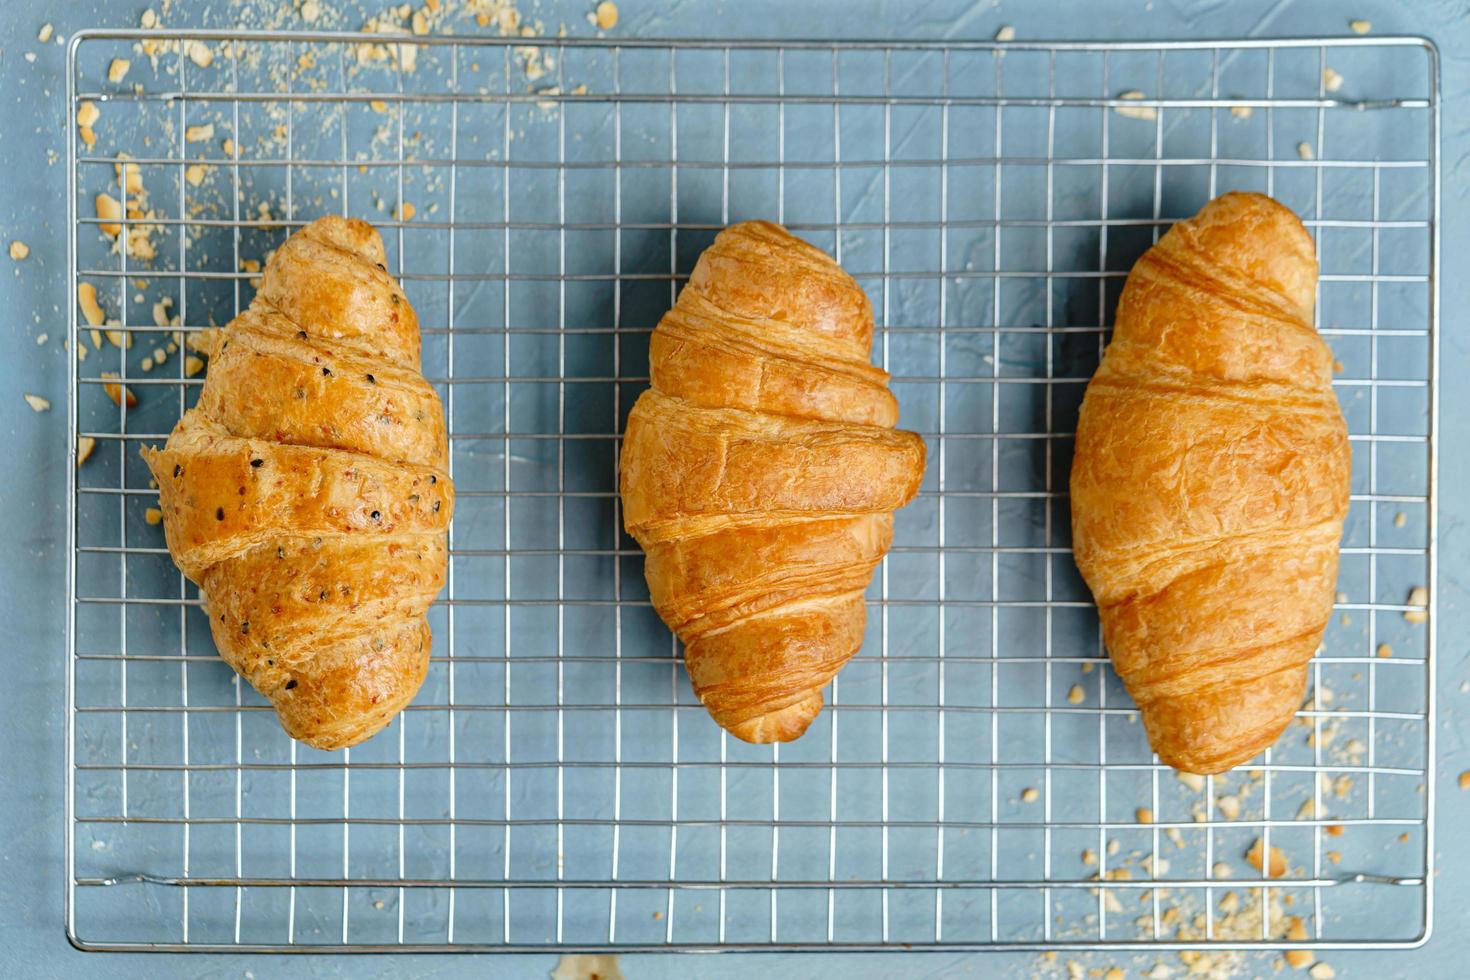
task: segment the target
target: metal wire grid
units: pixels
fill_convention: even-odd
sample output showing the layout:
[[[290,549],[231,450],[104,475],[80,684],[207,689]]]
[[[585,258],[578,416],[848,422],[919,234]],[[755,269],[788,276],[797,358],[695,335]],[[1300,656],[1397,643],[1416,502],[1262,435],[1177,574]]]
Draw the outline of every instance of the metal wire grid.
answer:
[[[1436,54],[1427,40],[1394,38],[1158,44],[814,44],[405,38],[386,66],[359,70],[360,35],[90,31],[69,46],[68,103],[98,102],[121,123],[69,154],[72,287],[92,281],[140,350],[102,346],[73,373],[73,430],[99,443],[70,492],[67,921],[73,942],[94,949],[986,948],[1284,946],[1268,917],[1249,935],[1218,930],[1219,861],[1237,861],[1252,839],[1283,844],[1302,871],[1245,892],[1292,901],[1318,947],[1422,943],[1432,914],[1433,631],[1401,623],[1409,584],[1433,586],[1438,93]],[[1302,724],[1227,788],[1260,797],[1235,821],[1217,815],[1223,779],[1189,793],[1151,755],[1106,657],[1067,548],[1065,473],[1077,401],[1099,355],[1125,270],[1168,223],[1229,186],[1271,191],[1303,214],[1324,259],[1319,324],[1344,363],[1339,379],[1357,461],[1339,604]],[[172,328],[137,324],[139,309],[167,294],[187,331],[233,316],[249,299],[247,260],[325,209],[374,218],[425,325],[425,366],[446,400],[459,502],[429,682],[403,719],[364,746],[333,756],[295,745],[214,655],[195,594],[167,561],[136,448],[160,440],[198,391],[180,355],[145,374],[137,361]],[[688,690],[675,646],[650,612],[636,547],[619,532],[615,459],[621,417],[646,382],[646,335],[717,228],[756,215],[775,218],[833,252],[875,296],[878,361],[893,373],[905,420],[931,443],[931,472],[874,584],[866,648],[833,685],[824,715],[797,744],[756,749],[718,734]],[[127,218],[170,245],[144,266],[107,247],[89,203],[125,150],[152,185],[152,213]],[[133,86],[100,85],[108,59],[141,40],[234,43],[204,69],[171,44],[156,75]],[[182,135],[205,117],[236,142],[224,158]],[[126,414],[101,399],[106,367],[142,396]],[[1204,923],[1187,942],[1165,928],[1179,900]],[[212,207],[189,169],[200,157],[222,185]],[[526,86],[527,50],[545,61],[555,88]],[[1327,91],[1327,67],[1343,68],[1362,99]],[[1331,735],[1362,742],[1361,757],[1333,755]],[[1135,874],[1099,890],[1093,876],[1123,865]],[[410,195],[440,203],[403,216]],[[394,71],[412,43],[417,70]]]

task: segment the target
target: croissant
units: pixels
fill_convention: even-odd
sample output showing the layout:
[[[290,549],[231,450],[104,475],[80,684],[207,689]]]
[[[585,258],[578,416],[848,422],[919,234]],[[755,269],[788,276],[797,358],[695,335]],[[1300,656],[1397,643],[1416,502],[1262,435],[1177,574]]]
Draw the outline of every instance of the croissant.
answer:
[[[1115,667],[1138,706],[1152,748],[1170,767],[1198,774],[1219,773],[1250,759],[1277,739],[1303,700],[1309,662],[1319,644],[1332,609],[1340,540],[1349,500],[1350,449],[1344,420],[1332,389],[1332,353],[1311,324],[1318,268],[1312,239],[1292,211],[1260,194],[1230,193],[1211,201],[1193,218],[1175,225],[1133,266],[1120,299],[1115,332],[1082,403],[1071,480],[1073,543],[1078,567],[1098,602],[1105,643]]]
[[[431,640],[425,612],[445,582],[453,487],[447,472],[447,438],[439,398],[420,373],[418,318],[397,282],[386,272],[383,243],[376,230],[363,221],[324,216],[290,237],[270,259],[253,303],[214,338],[210,367],[197,406],[184,413],[163,448],[142,453],[157,483],[168,549],[181,571],[198,586],[220,656],[273,704],[288,735],[323,750],[351,746],[381,730],[414,696],[426,676]]]
[[[645,571],[653,606],[682,642],[694,691],[719,725],[745,741],[763,743],[797,739],[823,707],[822,690],[862,644],[866,614],[863,592],[893,539],[893,511],[913,499],[924,472],[925,446],[918,434],[893,430],[899,410],[883,371],[870,364],[874,316],[865,292],[825,253],[765,221],[727,227],[701,257],[675,305],[659,322],[650,341],[650,389],[639,397],[628,417],[621,456],[620,487],[626,529],[646,551]]]

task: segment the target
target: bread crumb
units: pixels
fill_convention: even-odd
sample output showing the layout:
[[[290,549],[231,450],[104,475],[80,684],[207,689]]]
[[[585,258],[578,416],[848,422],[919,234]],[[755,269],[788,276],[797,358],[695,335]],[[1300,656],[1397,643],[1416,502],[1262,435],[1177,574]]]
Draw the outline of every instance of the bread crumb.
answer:
[[[76,464],[79,468],[92,454],[96,445],[96,438],[87,436],[79,436],[77,444],[77,457]]]
[[[1329,824],[1324,826],[1323,831],[1326,836],[1333,837],[1341,837],[1345,832],[1345,826],[1341,824]]]
[[[150,372],[154,366],[154,362],[151,356],[145,356],[141,362],[141,369],[145,372]]]
[[[1081,856],[1081,860],[1084,865],[1091,866],[1097,864],[1098,858],[1096,852],[1090,849],[1083,849]]]
[[[1144,807],[1140,807],[1135,810],[1135,819],[1138,824],[1150,824],[1154,822],[1154,814],[1151,808]]]
[[[1336,975],[1334,970],[1331,966],[1324,962],[1317,962],[1308,972],[1309,977],[1313,980],[1334,980]]]
[[[193,186],[197,187],[201,185],[206,175],[206,170],[205,166],[199,164],[189,165],[185,172],[185,179]]]
[[[1117,966],[1113,966],[1106,971],[1103,975],[1104,980],[1125,980],[1125,972]]]
[[[375,99],[369,101],[369,107],[374,111],[380,113],[387,113],[388,109],[387,103],[382,100]]]
[[[1343,75],[1330,67],[1324,67],[1322,74],[1322,84],[1325,91],[1329,93],[1336,93],[1343,85],[1345,80]]]
[[[598,29],[605,31],[610,30],[616,26],[619,16],[618,6],[610,0],[604,0],[598,3],[595,12],[595,22]]]
[[[30,253],[29,245],[19,240],[12,240],[9,245],[9,255],[11,259],[18,262],[26,259]]]
[[[1001,43],[1014,41],[1016,36],[1015,28],[1010,25],[1005,25],[1000,28],[995,35],[994,40]]]
[[[1405,620],[1414,624],[1420,624],[1427,621],[1427,611],[1428,595],[1427,588],[1423,586],[1416,586],[1411,589],[1407,604],[1416,608],[1405,611],[1403,615]]]
[[[48,43],[53,35],[53,26],[50,22],[46,22],[41,28],[37,36],[37,40],[41,43]]]
[[[29,393],[25,393],[23,396],[28,405],[37,413],[49,411],[51,407],[51,402],[47,399],[41,396]]]
[[[1335,850],[1330,850],[1324,853],[1325,855],[1330,862],[1335,865],[1340,864],[1342,857],[1341,853]]]
[[[185,138],[186,142],[197,142],[206,141],[212,139],[214,135],[214,127],[212,123],[199,124],[201,125],[188,126],[185,131]]]
[[[1386,659],[1393,657],[1393,650],[1390,644],[1385,642],[1378,645],[1376,652],[1377,658]]]
[[[1034,787],[1026,787],[1020,795],[1021,802],[1029,804],[1037,802],[1040,797],[1039,790]]]
[[[1157,119],[1157,108],[1152,106],[1115,106],[1114,111],[1118,114],[1127,118],[1151,121]],[[1140,100],[1146,98],[1143,92],[1136,90],[1130,90],[1119,94],[1118,98],[1124,100]]]
[[[1288,869],[1288,861],[1283,851],[1277,846],[1271,846],[1269,852],[1269,868],[1266,868],[1263,858],[1263,841],[1258,837],[1246,854],[1247,861],[1258,871],[1265,870],[1268,877],[1275,878],[1284,876]]]
[[[1216,878],[1230,879],[1233,875],[1233,870],[1229,864],[1223,861],[1215,863],[1212,867],[1212,875]]]
[[[1298,143],[1296,148],[1299,158],[1304,161],[1311,161],[1315,160],[1315,153],[1313,147],[1307,142],[1303,141]]]
[[[127,74],[130,68],[130,62],[128,59],[114,58],[110,64],[108,69],[107,76],[108,81],[115,84],[121,83]]]
[[[78,284],[78,300],[79,306],[88,324],[94,327],[101,326],[105,321],[105,313],[98,302],[96,288],[92,283],[83,282]],[[93,342],[96,347],[101,347],[100,335],[94,330]]]
[[[411,32],[415,35],[420,36],[429,34],[429,24],[428,13],[426,9],[420,9],[412,14],[410,25]]]
[[[236,156],[236,144],[232,139],[227,138],[222,141],[221,148],[224,154],[233,160]]]
[[[149,526],[158,525],[162,520],[162,513],[159,509],[150,507],[145,510],[145,521]]]
[[[1121,851],[1121,843],[1116,839],[1110,839],[1106,846],[1106,853],[1110,856],[1115,856]]]
[[[1236,119],[1245,120],[1252,117],[1254,110],[1252,106],[1244,105],[1232,106],[1230,110],[1231,115]]]
[[[1366,35],[1371,31],[1372,27],[1371,21],[1363,19],[1354,19],[1349,22],[1349,28],[1355,33],[1359,35]]]
[[[82,101],[78,109],[76,119],[77,124],[81,127],[92,127],[100,117],[100,111],[94,102],[90,100]]]
[[[1239,818],[1241,810],[1241,805],[1239,797],[1234,795],[1221,796],[1217,801],[1217,806],[1221,814],[1228,820],[1235,820]]]
[[[1458,781],[1458,786],[1460,790],[1470,790],[1470,770],[1465,770],[1459,774]]]
[[[1179,771],[1175,773],[1177,779],[1193,792],[1202,792],[1205,786],[1205,777],[1197,774],[1189,773]]]
[[[396,212],[395,217],[400,221],[409,221],[416,215],[416,207],[410,202],[405,201],[400,204]]]
[[[103,389],[116,406],[131,408],[137,405],[137,399],[130,389],[116,383],[104,383]],[[108,371],[101,374],[101,378],[118,378],[117,373]]]
[[[122,350],[130,349],[132,345],[132,337],[131,332],[125,332],[119,329],[108,329],[103,331],[109,342],[115,347]],[[112,326],[111,321],[108,326]]]
[[[107,193],[100,193],[95,196],[94,203],[97,217],[102,220],[99,227],[102,232],[110,237],[116,238],[122,232],[122,227],[119,222],[122,216],[122,208],[120,203]]]
[[[1407,515],[1403,512],[1397,512],[1393,519],[1393,525],[1397,528],[1401,528],[1405,526],[1407,522]]]
[[[1309,820],[1314,818],[1316,814],[1316,806],[1315,801],[1311,799],[1307,799],[1302,803],[1297,812],[1296,819],[1301,820]]]
[[[191,378],[199,374],[204,369],[204,363],[202,359],[193,355],[186,355],[184,366],[185,376]]]
[[[1085,700],[1085,693],[1081,685],[1073,685],[1067,695],[1067,699],[1068,703],[1073,705],[1080,704]]]

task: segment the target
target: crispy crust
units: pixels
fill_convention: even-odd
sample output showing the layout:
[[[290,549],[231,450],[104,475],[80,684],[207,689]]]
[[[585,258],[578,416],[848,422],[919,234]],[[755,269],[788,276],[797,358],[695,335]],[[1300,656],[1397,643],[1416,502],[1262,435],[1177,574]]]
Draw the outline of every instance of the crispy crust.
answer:
[[[925,446],[917,434],[893,430],[898,412],[885,373],[869,364],[873,313],[864,292],[828,256],[770,223],[750,222],[726,229],[703,255],[675,306],[661,321],[650,342],[651,390],[642,394],[629,415],[621,458],[621,490],[626,528],[646,550],[646,575],[655,608],[685,644],[685,660],[696,693],[719,725],[748,742],[788,741],[800,736],[823,706],[821,690],[861,646],[865,621],[864,589],[892,541],[893,512],[915,496],[924,471]]]
[[[1331,614],[1340,537],[1348,505],[1350,453],[1346,427],[1331,387],[1331,352],[1310,324],[1317,269],[1311,238],[1292,212],[1261,194],[1229,193],[1211,202],[1193,219],[1176,225],[1134,265],[1120,301],[1115,336],[1083,400],[1071,480],[1073,544],[1079,568],[1098,601],[1107,647],[1118,671],[1139,706],[1153,748],[1167,764],[1196,774],[1220,773],[1253,757],[1277,738],[1301,703],[1307,668]]]
[[[426,676],[431,640],[425,612],[444,584],[447,562],[446,533],[454,502],[442,409],[436,394],[418,372],[418,321],[395,281],[382,269],[383,247],[376,230],[363,222],[328,216],[290,237],[268,264],[256,302],[215,337],[210,368],[198,404],[181,418],[164,448],[143,451],[159,489],[166,539],[176,565],[199,586],[217,648],[224,659],[273,703],[288,734],[320,749],[357,745],[386,725],[412,699]]]

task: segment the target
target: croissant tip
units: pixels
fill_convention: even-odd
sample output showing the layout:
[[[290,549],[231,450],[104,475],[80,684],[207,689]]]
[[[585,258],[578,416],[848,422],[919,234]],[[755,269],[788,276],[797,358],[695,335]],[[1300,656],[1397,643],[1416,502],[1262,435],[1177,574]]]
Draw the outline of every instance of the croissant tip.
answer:
[[[804,734],[811,722],[820,712],[824,702],[820,691],[813,691],[806,698],[727,727],[729,732],[747,743],[756,744],[768,744],[794,741]]]

